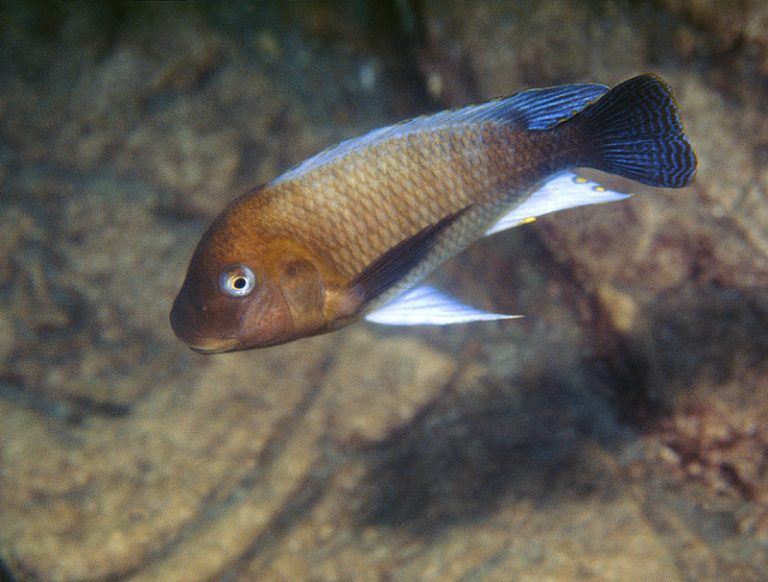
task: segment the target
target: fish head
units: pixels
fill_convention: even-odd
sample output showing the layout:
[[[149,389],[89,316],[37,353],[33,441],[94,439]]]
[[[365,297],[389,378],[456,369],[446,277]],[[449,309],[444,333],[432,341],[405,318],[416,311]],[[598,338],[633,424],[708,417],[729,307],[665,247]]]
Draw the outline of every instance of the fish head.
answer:
[[[196,351],[209,354],[271,346],[323,332],[327,326],[324,308],[326,297],[326,286],[319,261],[293,240],[261,240],[251,232],[244,242],[220,221],[215,222],[201,240],[192,258],[183,284],[174,302],[170,316],[171,326],[177,337]]]

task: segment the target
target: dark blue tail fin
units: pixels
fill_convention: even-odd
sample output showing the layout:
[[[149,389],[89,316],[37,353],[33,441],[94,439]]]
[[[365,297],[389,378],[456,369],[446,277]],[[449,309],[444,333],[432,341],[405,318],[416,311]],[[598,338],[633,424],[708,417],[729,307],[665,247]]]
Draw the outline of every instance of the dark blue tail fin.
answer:
[[[564,125],[579,124],[590,147],[585,148],[582,166],[587,166],[635,180],[655,187],[683,187],[690,184],[696,169],[696,157],[683,131],[677,108],[669,89],[660,78],[653,75],[640,75],[618,85],[606,93],[596,102],[588,106]]]

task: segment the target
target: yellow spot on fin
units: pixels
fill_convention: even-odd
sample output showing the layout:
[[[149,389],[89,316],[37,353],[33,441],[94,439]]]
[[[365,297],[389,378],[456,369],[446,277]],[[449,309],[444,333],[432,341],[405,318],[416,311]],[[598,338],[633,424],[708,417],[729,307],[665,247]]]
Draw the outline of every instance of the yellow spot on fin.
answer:
[[[565,172],[552,176],[524,201],[496,222],[485,234],[489,235],[500,231],[533,222],[537,217],[561,210],[592,204],[608,202],[626,199],[628,195],[610,190],[573,173]]]

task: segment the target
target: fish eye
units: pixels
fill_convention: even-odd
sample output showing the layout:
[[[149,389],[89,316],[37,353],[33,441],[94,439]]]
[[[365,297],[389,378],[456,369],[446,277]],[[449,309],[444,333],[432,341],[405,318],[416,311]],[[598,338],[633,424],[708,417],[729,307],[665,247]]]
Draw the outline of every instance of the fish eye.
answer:
[[[254,290],[256,283],[256,279],[254,274],[250,268],[244,265],[234,265],[225,269],[220,276],[220,287],[223,292],[233,297],[243,297],[248,295]]]

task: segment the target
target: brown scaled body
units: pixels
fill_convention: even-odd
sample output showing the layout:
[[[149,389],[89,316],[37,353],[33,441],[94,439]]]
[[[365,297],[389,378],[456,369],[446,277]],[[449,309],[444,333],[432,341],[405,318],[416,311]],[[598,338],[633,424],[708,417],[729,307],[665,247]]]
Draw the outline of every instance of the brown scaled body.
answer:
[[[183,327],[174,326],[186,342],[202,351],[220,351],[244,347],[240,338],[256,336],[260,346],[331,331],[350,323],[476,240],[514,201],[545,176],[574,162],[563,155],[574,148],[555,149],[555,142],[564,143],[556,131],[532,133],[490,123],[482,126],[424,131],[373,144],[294,177],[251,191],[233,202],[203,235],[190,265],[188,278],[180,295],[189,303],[183,317],[196,320],[197,333],[186,335]],[[463,214],[441,232],[424,261],[399,283],[371,300],[351,287],[354,280],[371,264],[395,246],[445,218],[463,210]],[[221,267],[242,262],[259,272],[260,298],[247,304],[220,293],[217,287]]]
[[[231,203],[203,235],[191,260],[185,281],[170,313],[175,334],[194,349],[208,353],[268,346],[337,329],[362,317],[384,324],[437,324],[509,317],[485,313],[413,284],[490,230],[509,228],[531,217],[574,206],[623,199],[623,194],[599,197],[577,177],[558,176],[558,171],[585,165],[657,186],[680,187],[689,184],[697,166],[669,90],[656,76],[641,75],[610,89],[602,85],[578,84],[524,92],[507,98],[421,118],[378,130],[324,151],[261,188],[248,193]]]

